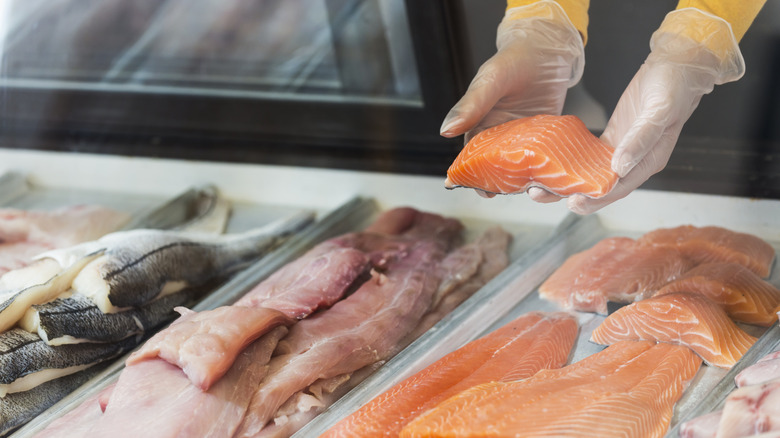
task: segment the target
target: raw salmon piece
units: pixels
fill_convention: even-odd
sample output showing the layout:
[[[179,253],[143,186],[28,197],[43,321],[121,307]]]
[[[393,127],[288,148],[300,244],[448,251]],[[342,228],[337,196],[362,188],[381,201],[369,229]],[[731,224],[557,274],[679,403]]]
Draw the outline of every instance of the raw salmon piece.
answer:
[[[589,131],[581,120],[575,116],[536,115],[532,117],[514,120],[488,129],[476,135],[462,150],[448,170],[445,186],[450,189],[457,187],[475,188],[488,192],[501,194],[522,193],[530,187],[541,187],[560,196],[569,196],[578,192],[592,198],[601,197],[608,193],[616,183],[618,175],[611,170],[613,149],[602,142]]]
[[[575,318],[565,313],[544,314],[537,312],[530,312],[497,330],[454,351],[376,398],[326,432],[322,437],[367,437],[396,436],[404,426],[418,415],[449,397],[473,386],[491,381],[516,380],[529,377],[544,368],[556,368],[565,364],[577,335],[577,324]]]
[[[756,338],[747,334],[733,323],[720,307],[705,297],[691,293],[679,292],[648,299],[623,307],[605,319],[592,333],[591,341],[601,344],[610,344],[623,340],[647,340],[685,345],[692,349],[710,365],[726,368],[733,366],[754,343]]]
[[[660,437],[666,432],[673,413],[673,406],[700,366],[702,360],[686,347],[643,341],[628,341],[615,344],[574,364],[555,370],[542,370],[526,380],[510,382],[491,382],[474,387],[448,399],[410,422],[401,432],[400,437],[489,436],[528,437],[532,436],[621,437]]]
[[[607,301],[628,303],[649,297],[665,284],[676,279],[693,267],[693,264],[678,251],[672,248],[639,245],[632,239],[625,237],[613,237],[602,240],[589,249],[571,256],[540,286],[539,293],[542,298],[555,302],[565,309],[569,309],[607,314]]]
[[[735,232],[721,227],[713,226],[697,227],[688,225],[672,228],[660,229],[647,233],[637,240],[642,244],[661,246],[669,246],[677,248],[698,265],[713,262],[727,262],[741,264],[763,278],[768,277],[775,257],[775,251],[773,247],[761,238],[750,234]]]
[[[763,280],[756,274],[740,264],[732,263],[708,263],[697,267],[686,273],[679,279],[668,284],[657,292],[656,296],[677,292],[690,292],[702,295],[720,305],[733,320],[763,326],[768,326],[778,319],[775,309],[780,305],[780,290],[773,285]]]

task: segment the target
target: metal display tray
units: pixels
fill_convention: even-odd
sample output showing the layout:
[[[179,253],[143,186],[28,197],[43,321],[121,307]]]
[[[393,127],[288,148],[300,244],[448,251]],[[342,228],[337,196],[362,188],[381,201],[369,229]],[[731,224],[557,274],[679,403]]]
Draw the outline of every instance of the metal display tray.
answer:
[[[298,432],[294,437],[319,436],[339,421],[375,397],[459,347],[498,328],[529,311],[559,311],[563,309],[539,297],[538,286],[570,256],[590,247],[603,238],[620,235],[634,238],[653,229],[687,224],[723,226],[732,230],[752,233],[767,240],[776,250],[780,249],[780,239],[776,224],[759,222],[767,211],[777,214],[778,204],[756,205],[752,210],[764,213],[751,216],[742,204],[750,201],[743,199],[694,197],[694,201],[676,210],[673,202],[656,204],[664,206],[656,209],[637,208],[628,202],[611,206],[600,213],[584,217],[570,217],[559,226],[556,235],[534,251],[519,258],[505,271],[372,375]],[[736,372],[753,363],[780,340],[780,332],[776,323],[771,329],[742,325],[750,334],[761,338],[731,371],[703,365],[676,405],[668,436],[675,436],[678,424],[706,408],[717,404],[733,386],[733,377]],[[588,341],[592,332],[606,317],[592,313],[575,312],[581,329],[568,363],[572,363],[606,348]],[[780,271],[776,267],[768,281],[776,286],[780,285]],[[734,215],[741,207],[743,214]]]
[[[256,284],[266,278],[289,261],[302,254],[307,249],[324,240],[347,232],[359,230],[369,224],[379,214],[391,206],[380,207],[374,199],[356,198],[321,217],[316,225],[290,239],[277,250],[272,257],[268,256],[240,273],[196,305],[193,310],[199,311],[212,309],[222,305],[229,305],[245,294]],[[568,227],[572,218],[563,216],[563,223],[549,224],[514,222],[497,222],[483,218],[459,218],[465,226],[465,240],[468,242],[490,226],[500,225],[514,236],[509,249],[510,266],[506,270],[512,270],[516,262],[528,254],[536,253],[553,236],[560,234],[560,229]],[[81,387],[11,435],[12,438],[32,437],[54,420],[65,414],[116,380],[124,366],[128,353]],[[447,212],[425,210],[421,210],[447,215]]]

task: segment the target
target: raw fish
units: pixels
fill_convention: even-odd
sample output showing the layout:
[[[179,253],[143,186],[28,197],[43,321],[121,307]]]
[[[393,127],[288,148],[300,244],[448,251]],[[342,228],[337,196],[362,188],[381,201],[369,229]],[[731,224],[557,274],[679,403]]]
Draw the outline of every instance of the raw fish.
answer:
[[[707,263],[718,262],[735,263],[743,265],[763,278],[768,277],[775,257],[775,251],[773,247],[762,239],[751,234],[736,232],[720,227],[713,226],[697,227],[688,225],[672,228],[660,229],[647,233],[638,239],[639,244],[672,247],[681,251],[697,265]]]
[[[410,422],[400,433],[400,437],[465,436],[507,436],[526,437],[530,436],[613,437],[662,437],[667,430],[672,416],[674,405],[700,367],[701,361],[690,349],[681,346],[645,341],[628,341],[617,343],[600,352],[561,369],[543,369],[528,379],[511,382],[492,382],[476,386],[450,398]]]
[[[206,291],[199,288],[189,288],[156,299],[143,306],[113,313],[104,313],[88,298],[80,294],[74,294],[65,298],[59,298],[46,303],[32,306],[19,323],[20,327],[32,333],[37,333],[48,345],[59,345],[86,342],[117,342],[133,336],[140,337],[163,324],[172,320],[178,315],[173,309],[178,306],[189,305]]]
[[[166,329],[156,334],[128,358],[126,364],[130,366],[139,362],[157,357],[181,368],[194,385],[205,391],[229,370],[237,355],[259,337],[269,332],[280,325],[290,325],[293,321],[282,313],[272,309],[259,307],[255,308],[235,305],[220,307],[216,309],[200,313],[181,308],[175,309],[183,315]]]
[[[539,288],[539,293],[542,298],[552,301],[566,309],[607,314],[607,301],[628,303],[649,297],[665,284],[678,278],[694,265],[676,249],[663,247],[644,246],[627,237],[613,237],[601,240],[592,247],[569,257]]]
[[[761,384],[742,387],[735,390],[727,397],[723,408],[722,415],[718,428],[717,438],[739,438],[771,432],[780,433],[780,379],[775,379]]]
[[[577,323],[573,316],[563,313],[544,314],[533,312],[524,315],[491,333],[458,349],[374,399],[327,431],[322,437],[365,437],[396,436],[406,424],[422,413],[464,390],[480,384],[495,381],[509,381],[527,378],[544,368],[557,368],[565,364],[577,335]]]
[[[688,421],[680,425],[679,432],[680,438],[716,438],[719,424],[722,414],[720,410],[703,415]]]
[[[610,191],[619,177],[611,168],[613,149],[602,142],[589,131],[581,120],[574,116],[537,115],[532,117],[514,120],[482,131],[469,141],[447,171],[446,188],[464,187],[475,188],[489,193],[506,194],[525,192],[529,187],[540,187],[559,196],[568,196],[578,193],[594,198],[602,197]]]
[[[104,413],[93,425],[87,436],[123,438],[201,437],[229,437],[233,435],[259,382],[268,371],[268,362],[275,345],[288,330],[284,327],[277,327],[244,350],[228,373],[205,392],[192,384],[185,374],[177,367],[159,359],[146,360],[125,368],[112,392]]]
[[[303,320],[292,327],[289,335],[280,342],[270,364],[271,371],[258,388],[237,435],[247,437],[256,435],[274,415],[282,404],[293,395],[316,381],[351,372],[378,361],[386,359],[397,351],[399,341],[409,333],[429,307],[440,280],[436,269],[444,256],[438,245],[430,241],[421,241],[411,248],[405,256],[389,262],[385,273],[376,273],[355,292],[326,311]]]
[[[624,307],[609,316],[592,332],[591,341],[601,344],[610,344],[624,340],[647,340],[685,345],[692,349],[710,365],[730,369],[757,340],[738,327],[717,304],[699,295],[690,293],[678,292],[648,299]]]
[[[0,334],[0,398],[10,393],[27,391],[45,382],[70,374],[78,372],[98,363],[117,357],[122,353],[130,350],[136,344],[133,340],[116,343],[84,343],[54,347],[46,344],[38,335],[17,328]]]
[[[82,438],[87,437],[93,425],[102,415],[105,407],[100,400],[107,400],[107,397],[114,388],[114,384],[111,384],[97,394],[89,398],[77,407],[60,417],[51,422],[42,432],[35,435],[36,438]]]
[[[732,263],[709,263],[698,266],[687,272],[680,278],[666,285],[657,292],[656,296],[677,292],[690,292],[702,295],[720,305],[733,320],[763,326],[769,326],[778,319],[776,310],[780,303],[780,290],[740,264]]]
[[[738,387],[760,384],[770,380],[780,379],[780,351],[776,351],[763,357],[754,364],[742,370],[735,378],[735,382]]]
[[[22,268],[30,263],[35,255],[51,249],[65,247],[96,239],[107,233],[116,231],[130,220],[130,214],[95,205],[76,205],[57,209],[50,211],[36,210],[0,209],[0,275],[10,270]]]
[[[100,366],[94,366],[82,371],[45,382],[28,391],[7,394],[0,399],[0,435],[4,435],[10,431],[25,424],[40,414],[68,394],[98,374],[104,368]],[[47,434],[39,435],[43,437],[52,437]],[[89,435],[80,435],[84,437]]]

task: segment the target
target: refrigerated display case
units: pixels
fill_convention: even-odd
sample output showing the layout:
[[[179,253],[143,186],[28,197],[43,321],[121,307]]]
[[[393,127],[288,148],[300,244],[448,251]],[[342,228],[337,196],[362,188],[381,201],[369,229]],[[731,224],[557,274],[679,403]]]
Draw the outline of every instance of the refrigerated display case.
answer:
[[[31,205],[47,207],[56,199],[110,199],[117,204],[169,199],[194,186],[213,184],[236,206],[227,228],[238,232],[291,211],[316,210],[317,226],[283,247],[276,256],[241,273],[194,308],[202,311],[231,303],[255,284],[316,243],[340,233],[358,230],[379,212],[404,205],[461,219],[470,238],[495,223],[512,233],[511,266],[300,431],[297,436],[316,436],[370,399],[454,349],[529,310],[559,310],[538,296],[537,287],[569,256],[608,236],[636,236],[653,229],[684,224],[721,226],[760,236],[780,248],[780,186],[775,163],[780,156],[778,75],[778,4],[768,3],[741,44],[749,70],[745,78],[707,95],[685,129],[668,167],[628,197],[586,218],[570,214],[562,203],[538,204],[521,195],[483,199],[466,189],[444,191],[442,178],[463,142],[438,136],[439,124],[491,50],[503,1],[298,0],[294,1],[122,0],[11,0],[0,4],[2,62],[0,66],[0,173],[20,172],[38,197]],[[622,90],[646,54],[649,34],[676,2],[629,2],[613,0],[591,5],[590,41],[586,49],[587,64],[582,83],[570,91],[564,112],[579,115],[597,135]],[[715,408],[732,386],[732,375],[780,342],[775,326],[754,332],[761,340],[731,372],[705,366],[677,406],[671,427],[708,407]],[[31,436],[118,377],[124,362],[119,361],[13,435]],[[580,334],[570,363],[602,349],[587,340],[603,316],[579,312]],[[0,178],[1,204],[25,203],[16,182],[6,186]],[[769,282],[780,285],[776,267]]]

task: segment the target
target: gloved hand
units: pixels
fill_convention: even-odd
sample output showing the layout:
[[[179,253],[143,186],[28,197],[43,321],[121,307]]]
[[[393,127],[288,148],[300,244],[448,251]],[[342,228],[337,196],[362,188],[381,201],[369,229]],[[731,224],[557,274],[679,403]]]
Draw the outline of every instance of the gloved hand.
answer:
[[[584,50],[581,36],[558,3],[551,0],[542,0],[530,5],[512,8],[507,11],[497,30],[497,53],[482,65],[464,95],[445,117],[440,132],[443,137],[454,137],[465,133],[465,142],[482,130],[511,120],[543,113],[560,115],[567,89],[577,83],[581,78],[584,66]]]
[[[669,13],[650,41],[651,52],[620,98],[601,138],[606,143],[615,147],[611,168],[621,177],[612,191],[601,199],[590,199],[582,195],[571,196],[566,202],[569,209],[580,214],[588,214],[624,197],[666,166],[683,126],[699,103],[702,96],[712,91],[715,85],[737,80],[745,73],[744,61],[730,26],[725,20],[694,8],[686,8]]]

